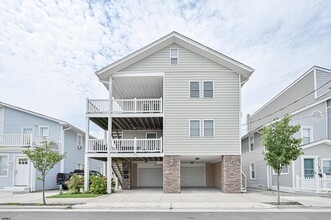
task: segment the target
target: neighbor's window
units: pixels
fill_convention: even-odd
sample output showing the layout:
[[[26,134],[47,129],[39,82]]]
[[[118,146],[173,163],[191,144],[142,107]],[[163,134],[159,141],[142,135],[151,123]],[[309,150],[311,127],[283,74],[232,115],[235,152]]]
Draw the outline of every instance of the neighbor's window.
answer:
[[[4,177],[8,176],[8,155],[0,155],[0,177]]]
[[[204,137],[213,137],[214,135],[214,121],[212,120],[204,120]]]
[[[203,97],[206,98],[212,98],[213,96],[213,81],[204,81],[203,84]]]
[[[178,62],[178,58],[179,50],[177,49],[170,49],[170,64],[172,65],[176,65],[180,62]]]
[[[255,179],[256,178],[255,171],[255,164],[250,164],[250,168],[249,166],[250,170],[250,179]]]
[[[312,142],[312,129],[310,128],[302,128],[302,141],[303,139],[302,143],[303,145],[308,144]]]
[[[190,120],[190,137],[200,137],[200,120]]]
[[[83,146],[82,135],[78,134],[77,135],[77,148],[78,150],[82,150]]]
[[[254,151],[255,147],[254,142],[254,133],[253,136],[251,136],[249,140],[250,140],[249,149],[249,151]]]
[[[40,133],[39,131],[40,136],[44,139],[47,139],[48,141],[49,137],[49,127],[45,126],[42,126],[38,129],[40,129]]]
[[[327,175],[331,175],[331,160],[323,160],[323,173]]]
[[[281,172],[281,174],[289,174],[289,166],[283,166]],[[277,175],[277,174],[273,169],[273,175]]]
[[[199,88],[200,86],[199,81],[191,81],[190,84],[190,98],[199,98],[199,94],[200,92]]]

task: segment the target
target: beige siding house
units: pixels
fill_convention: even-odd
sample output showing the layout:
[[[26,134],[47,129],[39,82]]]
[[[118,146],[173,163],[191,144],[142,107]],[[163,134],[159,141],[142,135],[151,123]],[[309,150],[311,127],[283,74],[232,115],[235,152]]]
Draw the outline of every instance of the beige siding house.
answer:
[[[99,79],[109,91],[109,100],[87,99],[86,124],[87,136],[89,133],[91,121],[106,131],[104,139],[91,139],[86,142],[85,167],[87,173],[90,159],[97,159],[107,161],[107,176],[116,178],[123,189],[130,189],[138,187],[163,187],[163,191],[167,193],[179,193],[182,187],[215,187],[227,192],[240,192],[242,188],[241,157],[240,127],[241,107],[241,88],[253,72],[253,69],[178,33],[173,32],[131,54],[103,68],[96,73]],[[84,188],[88,187],[88,179],[86,179]]]

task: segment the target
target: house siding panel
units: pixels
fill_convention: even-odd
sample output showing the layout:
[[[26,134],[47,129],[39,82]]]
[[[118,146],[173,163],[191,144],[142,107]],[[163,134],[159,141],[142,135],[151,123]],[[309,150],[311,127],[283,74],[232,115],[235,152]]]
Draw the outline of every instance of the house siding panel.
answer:
[[[189,50],[180,46],[176,44],[173,44],[164,48],[142,60],[131,65],[123,70],[123,72],[129,71],[146,72],[167,72],[190,71],[195,71],[200,70],[207,71],[211,71],[228,70],[227,68],[223,67],[216,63]],[[170,56],[169,54],[170,48],[179,48],[179,65],[170,65]]]
[[[4,132],[4,110],[5,108],[4,107],[0,107],[0,134],[3,134]]]
[[[240,155],[240,145],[239,126],[240,120],[239,116],[240,108],[240,96],[239,75],[231,71],[209,72],[197,71],[195,72],[168,72],[165,74],[164,109],[164,136],[165,150],[167,155],[226,155]],[[215,137],[209,138],[189,138],[189,119],[214,119],[214,123]],[[206,98],[194,99],[189,98],[189,80],[214,80],[214,99]]]
[[[316,92],[317,97],[318,97],[324,94],[329,91],[330,91],[331,83],[331,82],[329,82],[331,79],[331,73],[329,72],[318,69],[316,69],[316,89],[319,89]]]

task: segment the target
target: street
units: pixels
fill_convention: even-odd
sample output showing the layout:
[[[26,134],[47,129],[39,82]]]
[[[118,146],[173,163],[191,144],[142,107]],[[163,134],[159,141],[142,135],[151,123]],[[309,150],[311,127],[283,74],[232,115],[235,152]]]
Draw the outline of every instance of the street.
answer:
[[[0,220],[43,220],[45,219],[50,220],[54,219],[58,220],[71,219],[88,220],[109,219],[124,220],[128,219],[141,220],[185,220],[223,220],[221,219],[227,220],[234,219],[239,220],[243,219],[248,220],[264,219],[277,220],[279,219],[304,220],[308,219],[329,220],[331,216],[331,212],[209,212],[138,212],[85,212],[87,211],[79,212],[72,210],[50,211],[52,210],[38,211],[18,211],[20,210],[4,211],[0,210]]]

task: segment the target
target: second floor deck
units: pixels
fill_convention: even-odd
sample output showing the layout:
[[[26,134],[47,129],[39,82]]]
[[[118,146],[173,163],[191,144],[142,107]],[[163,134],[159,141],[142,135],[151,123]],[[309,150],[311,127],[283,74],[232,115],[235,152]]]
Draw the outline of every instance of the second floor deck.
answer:
[[[143,115],[152,114],[158,114],[163,113],[163,102],[162,98],[152,99],[138,99],[116,99],[112,100],[112,114],[118,114],[116,115],[127,114],[145,114]],[[87,99],[86,114],[95,115],[109,114],[110,104],[108,99]]]

